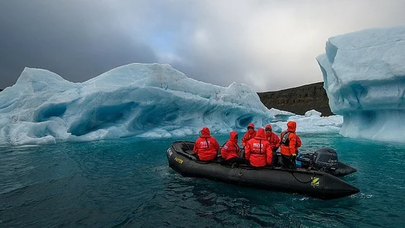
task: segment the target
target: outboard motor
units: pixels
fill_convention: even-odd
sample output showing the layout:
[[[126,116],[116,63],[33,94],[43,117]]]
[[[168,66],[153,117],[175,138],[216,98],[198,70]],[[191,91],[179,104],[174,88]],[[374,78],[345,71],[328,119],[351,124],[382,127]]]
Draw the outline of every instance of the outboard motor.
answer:
[[[315,169],[320,170],[329,171],[333,171],[337,169],[338,167],[338,159],[336,151],[330,148],[322,148],[314,152],[312,159],[312,165],[313,165]]]

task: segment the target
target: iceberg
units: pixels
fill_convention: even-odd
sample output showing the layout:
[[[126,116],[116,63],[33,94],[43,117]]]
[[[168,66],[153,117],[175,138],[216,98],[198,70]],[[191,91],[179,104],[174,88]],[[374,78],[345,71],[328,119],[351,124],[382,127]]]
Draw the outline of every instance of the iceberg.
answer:
[[[273,127],[273,131],[278,132],[285,131],[286,129],[287,122],[291,120],[297,122],[297,126],[296,133],[317,133],[328,134],[339,133],[342,127],[343,121],[343,117],[339,115],[325,116],[322,117],[320,112],[313,110],[309,110],[303,115],[294,115],[296,114],[291,115],[287,113],[282,113],[288,118],[271,123],[272,127]],[[272,108],[271,111],[276,118],[281,114],[278,112],[274,112]]]
[[[339,134],[349,137],[370,139],[381,141],[405,142],[405,63],[405,26],[370,29],[332,37],[326,43],[326,53],[316,57],[323,74],[325,90],[329,99],[329,105],[333,113],[343,116],[343,125]]]
[[[274,119],[273,113],[262,104],[256,92],[245,84],[233,83],[227,87],[218,86],[198,81],[190,78],[166,64],[129,64],[111,70],[87,81],[80,83],[69,82],[56,74],[44,69],[25,68],[21,74],[15,85],[7,88],[0,93],[0,144],[7,144],[16,145],[53,143],[67,141],[82,141],[128,137],[171,137],[197,134],[203,126],[208,126],[213,133],[222,133],[226,134],[232,130],[244,129],[251,122],[258,126],[263,126]]]

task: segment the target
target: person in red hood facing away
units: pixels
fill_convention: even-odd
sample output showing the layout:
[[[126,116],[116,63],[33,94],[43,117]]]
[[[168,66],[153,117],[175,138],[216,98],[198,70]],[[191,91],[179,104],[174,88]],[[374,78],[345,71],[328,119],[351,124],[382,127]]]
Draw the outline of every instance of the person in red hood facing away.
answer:
[[[265,132],[263,128],[259,128],[255,137],[247,142],[247,144],[245,148],[245,158],[249,161],[252,166],[257,167],[263,167],[267,165],[271,165],[272,161],[272,153],[270,144],[266,139]]]
[[[277,165],[276,162],[279,163],[277,158],[277,154],[276,152],[280,146],[280,142],[281,142],[279,137],[278,136],[278,135],[273,132],[272,131],[272,126],[270,125],[266,125],[265,128],[266,140],[269,141],[273,155],[273,161],[272,165]]]
[[[246,147],[246,144],[248,141],[256,136],[256,132],[254,128],[255,127],[253,123],[249,123],[247,127],[247,131],[244,135],[242,139],[242,146],[245,147]]]
[[[228,160],[236,158],[238,158],[240,150],[238,143],[238,134],[236,131],[232,131],[230,134],[230,138],[229,139],[222,148],[221,151],[221,155],[224,160]]]
[[[302,146],[301,145],[301,141],[300,138],[296,135],[295,130],[296,132],[296,122],[290,120],[287,124],[287,130],[281,133],[280,137],[281,139],[281,144],[280,149],[282,157],[283,166],[286,168],[295,168],[295,159],[298,152],[298,147]]]
[[[201,135],[200,136],[196,141],[193,149],[194,153],[198,156],[199,160],[204,161],[209,161],[213,160],[217,157],[217,153],[219,149],[219,145],[217,141],[214,137],[210,136],[210,131],[207,127],[203,127],[201,131]]]
[[[221,155],[224,160],[225,160],[224,163],[232,163],[245,164],[246,162],[247,161],[243,158],[240,158],[239,156],[240,152],[240,148],[238,144],[238,134],[236,131],[232,131],[230,134],[230,138],[229,139],[222,148],[221,151]]]

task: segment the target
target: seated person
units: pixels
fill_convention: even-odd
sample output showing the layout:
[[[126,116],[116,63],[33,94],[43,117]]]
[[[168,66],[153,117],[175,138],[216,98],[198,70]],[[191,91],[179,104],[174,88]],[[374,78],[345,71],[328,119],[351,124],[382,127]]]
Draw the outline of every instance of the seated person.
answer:
[[[256,132],[254,128],[254,124],[253,123],[249,123],[247,127],[247,131],[242,138],[242,146],[245,147],[246,147],[247,142],[251,139],[255,137],[256,133]]]
[[[271,165],[272,161],[272,152],[270,144],[266,139],[265,132],[263,128],[259,128],[255,137],[247,142],[245,149],[245,158],[250,161],[249,162],[251,166],[258,167],[263,167],[267,165]]]
[[[273,164],[271,165],[278,165],[277,151],[280,145],[280,139],[276,133],[272,132],[272,127],[269,123],[269,125],[266,125],[265,130],[266,136],[266,140],[269,141],[271,148],[271,149],[273,153]]]
[[[244,158],[239,158],[240,148],[238,144],[238,133],[235,131],[231,131],[230,133],[230,137],[229,139],[222,148],[221,151],[221,155],[222,157],[225,161],[225,163],[239,163],[241,164],[246,163]]]
[[[214,137],[210,136],[210,131],[207,127],[203,127],[201,131],[201,135],[200,136],[196,141],[194,145],[193,152],[198,156],[199,160],[204,161],[209,161],[214,160],[217,156],[217,154],[219,149],[219,145],[217,141]]]

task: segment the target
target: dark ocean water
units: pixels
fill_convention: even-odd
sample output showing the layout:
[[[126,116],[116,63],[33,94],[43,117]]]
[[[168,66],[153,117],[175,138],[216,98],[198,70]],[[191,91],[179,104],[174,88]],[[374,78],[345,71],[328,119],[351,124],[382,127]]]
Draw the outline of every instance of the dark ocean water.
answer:
[[[312,135],[301,135],[303,143],[302,151],[310,151],[326,146],[332,147],[338,151],[340,161],[357,168],[358,172],[342,179],[359,188],[361,193],[349,197],[326,201],[295,194],[290,194],[237,186],[209,180],[183,177],[169,168],[165,152],[174,140],[194,140],[194,137],[179,139],[157,139],[151,140],[129,139],[76,143],[65,143],[53,145],[14,147],[0,147],[0,227],[405,227],[405,145],[380,143],[369,141],[344,138],[338,135]],[[220,145],[226,141],[227,136],[217,136]]]

